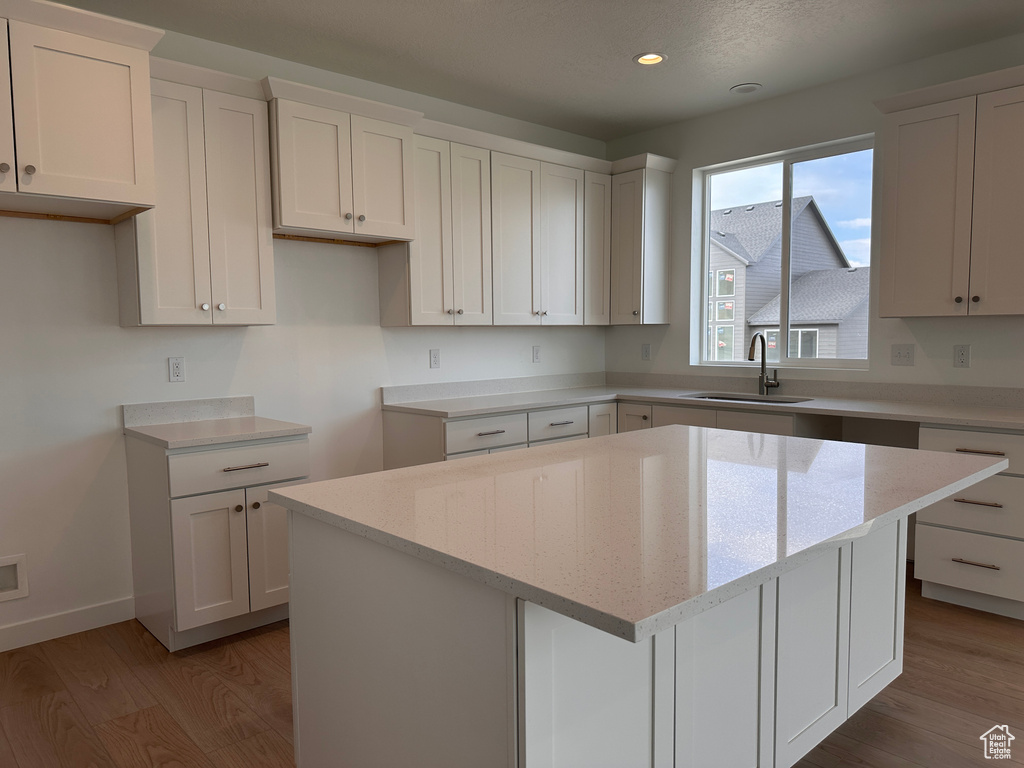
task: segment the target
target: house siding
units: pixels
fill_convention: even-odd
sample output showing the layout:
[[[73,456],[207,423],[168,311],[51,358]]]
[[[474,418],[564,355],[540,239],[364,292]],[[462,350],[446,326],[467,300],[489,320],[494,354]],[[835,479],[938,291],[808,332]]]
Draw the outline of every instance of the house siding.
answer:
[[[869,303],[866,298],[858,307],[845,318],[839,326],[837,351],[838,357],[846,359],[868,359],[868,313]]]

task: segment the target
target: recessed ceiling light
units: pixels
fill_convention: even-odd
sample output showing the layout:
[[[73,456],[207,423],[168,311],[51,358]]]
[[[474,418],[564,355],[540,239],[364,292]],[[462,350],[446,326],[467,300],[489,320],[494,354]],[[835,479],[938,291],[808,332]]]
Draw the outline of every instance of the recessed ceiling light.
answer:
[[[750,82],[752,83],[743,83],[732,86],[729,90],[730,92],[740,94],[749,94],[760,90],[763,88],[762,84]]]
[[[639,64],[646,65],[653,65],[663,62],[666,58],[664,54],[653,52],[646,52],[633,57],[633,61]]]

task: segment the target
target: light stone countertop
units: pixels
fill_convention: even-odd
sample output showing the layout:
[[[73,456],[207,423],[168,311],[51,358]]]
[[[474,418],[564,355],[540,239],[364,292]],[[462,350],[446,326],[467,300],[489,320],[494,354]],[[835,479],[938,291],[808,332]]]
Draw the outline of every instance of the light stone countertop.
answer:
[[[966,406],[961,405],[829,398],[815,398],[799,403],[767,403],[693,399],[693,395],[707,390],[678,390],[637,387],[620,387],[601,386],[561,389],[383,404],[381,409],[453,419],[531,409],[620,401],[771,413],[795,413],[918,422],[928,424],[994,429],[1024,430],[1024,409]]]
[[[271,492],[274,502],[635,642],[752,588],[882,524],[901,518],[1008,467],[1006,460],[992,458],[678,426],[659,428],[320,482]]]
[[[166,449],[175,449],[214,445],[308,434],[312,431],[310,426],[255,416],[233,417],[148,425],[124,428],[124,434],[158,445]]]

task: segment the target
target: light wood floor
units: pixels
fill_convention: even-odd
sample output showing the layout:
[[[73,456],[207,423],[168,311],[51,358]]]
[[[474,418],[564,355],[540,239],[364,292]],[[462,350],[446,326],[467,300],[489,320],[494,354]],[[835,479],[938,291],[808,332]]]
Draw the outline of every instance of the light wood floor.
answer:
[[[293,766],[288,631],[285,622],[170,655],[137,622],[131,621],[0,654],[0,768],[79,767],[279,768]],[[907,768],[954,768],[992,764],[983,758],[979,736],[995,724],[1006,724],[1020,739],[1013,764],[1024,764],[1024,623],[921,598],[919,581],[908,583],[904,674],[798,764],[799,768]]]

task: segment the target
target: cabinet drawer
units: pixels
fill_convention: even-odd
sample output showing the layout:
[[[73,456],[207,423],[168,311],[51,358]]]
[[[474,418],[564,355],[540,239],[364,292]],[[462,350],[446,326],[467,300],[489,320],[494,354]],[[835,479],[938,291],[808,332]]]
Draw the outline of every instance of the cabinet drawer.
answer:
[[[920,429],[919,442],[919,449],[947,452],[959,452],[989,454],[1009,459],[1009,467],[1006,472],[1024,475],[1024,435],[1015,434],[939,429],[924,427]]]
[[[917,516],[918,522],[945,526],[1024,539],[1024,478],[996,475],[920,511]]]
[[[918,525],[916,529],[915,577],[922,580],[1015,600],[1024,600],[1024,542],[982,534],[953,530],[927,525]]]
[[[528,416],[528,433],[530,442],[584,434],[588,433],[588,411],[586,405],[560,409],[530,412]]]
[[[458,453],[527,442],[527,414],[519,413],[491,417],[445,422],[445,445],[446,454]]]
[[[263,484],[307,476],[309,472],[308,439],[284,441],[269,441],[265,443],[197,452],[171,455],[168,460],[171,497],[179,497],[233,488]]]

